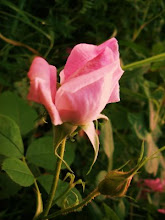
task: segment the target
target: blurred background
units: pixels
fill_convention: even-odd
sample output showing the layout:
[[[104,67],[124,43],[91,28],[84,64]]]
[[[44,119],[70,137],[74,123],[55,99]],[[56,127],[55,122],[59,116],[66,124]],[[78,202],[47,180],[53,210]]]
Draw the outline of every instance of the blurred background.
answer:
[[[145,155],[149,156],[153,152],[165,145],[165,55],[155,62],[145,62],[137,66],[130,67],[129,64],[154,56],[165,53],[165,2],[161,0],[87,0],[37,0],[0,0],[0,113],[5,114],[7,107],[16,112],[15,101],[11,105],[12,93],[27,102],[26,97],[28,92],[29,82],[27,78],[27,73],[33,58],[37,55],[44,57],[49,63],[56,66],[59,72],[63,68],[72,48],[79,43],[89,43],[97,45],[112,37],[116,37],[118,41],[122,67],[125,71],[120,81],[121,101],[107,106],[103,113],[110,118],[110,123],[104,125],[100,121],[98,129],[100,133],[100,150],[98,158],[90,174],[85,176],[93,159],[93,152],[85,135],[81,132],[76,136],[77,141],[69,144],[75,145],[70,164],[77,177],[87,181],[86,189],[82,197],[88,194],[97,184],[105,174],[109,170],[118,168],[130,160],[125,169],[129,170],[136,165],[143,139],[145,143]],[[57,219],[92,219],[96,220],[103,219],[149,219],[163,219],[163,214],[157,209],[165,209],[165,188],[161,191],[144,184],[146,179],[156,179],[165,180],[165,161],[163,152],[160,156],[152,160],[134,177],[126,197],[118,199],[113,199],[102,197],[95,200],[81,212],[74,213]],[[31,219],[35,211],[34,193],[32,188],[18,189],[17,185],[13,185],[2,171],[0,186],[0,196],[2,204],[0,211],[0,219]],[[34,103],[30,103],[36,114],[33,120],[35,124],[35,129],[22,132],[24,142],[26,149],[32,139],[40,138],[51,133],[51,126],[50,119],[46,116],[47,124],[37,118],[43,118],[44,108]],[[29,160],[33,167],[37,165],[41,168],[39,172],[44,173],[50,172],[44,166]],[[43,195],[46,194],[43,183],[42,187]],[[64,168],[61,178],[67,172]],[[78,185],[77,189],[82,193],[82,189]],[[6,113],[13,117],[13,113]]]

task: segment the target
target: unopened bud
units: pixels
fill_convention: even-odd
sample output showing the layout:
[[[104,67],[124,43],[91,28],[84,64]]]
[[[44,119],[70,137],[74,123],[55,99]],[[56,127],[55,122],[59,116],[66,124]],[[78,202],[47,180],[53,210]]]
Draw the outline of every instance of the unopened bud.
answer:
[[[127,172],[123,172],[118,170],[113,170],[108,173],[103,180],[99,183],[98,188],[98,192],[103,195],[106,195],[112,197],[123,197],[126,193],[127,191],[133,176],[137,173],[137,172],[145,163],[154,158],[155,158],[155,154],[156,155],[162,151],[165,150],[165,146],[161,148],[157,151],[152,154],[151,156],[143,158],[144,150],[144,142],[143,142],[141,147],[141,151],[137,164],[134,168]]]
[[[124,172],[116,170],[112,170],[114,171],[110,171],[105,177],[104,180],[101,181],[98,186],[98,191],[103,195],[107,195],[111,197],[123,197],[126,193],[132,179],[133,175],[129,175],[131,174],[128,172]]]

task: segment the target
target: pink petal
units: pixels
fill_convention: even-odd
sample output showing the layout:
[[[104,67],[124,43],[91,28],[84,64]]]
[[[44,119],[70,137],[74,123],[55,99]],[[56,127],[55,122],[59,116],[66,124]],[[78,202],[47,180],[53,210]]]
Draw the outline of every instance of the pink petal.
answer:
[[[120,92],[119,87],[119,83],[117,82],[112,92],[108,101],[108,103],[110,103],[119,102],[120,100],[120,94],[119,96]]]
[[[109,98],[108,103],[111,103],[120,101],[119,87],[119,83],[118,82],[122,75],[124,71],[121,69],[120,65],[119,52],[118,47],[118,43],[116,39],[115,38],[111,38],[100,45],[98,46],[100,50],[106,47],[110,48],[112,52],[114,60],[117,62],[118,62],[118,67],[114,73],[112,78],[113,82],[113,91]]]
[[[55,103],[56,87],[56,69],[55,67],[48,64],[44,59],[40,57],[36,57],[33,61],[29,71],[28,76],[30,80],[30,88],[28,96],[28,99],[42,104],[45,106],[49,113],[52,120],[52,123],[56,124],[60,124],[62,123],[56,108],[54,104]]]
[[[55,103],[55,99],[56,89],[57,75],[57,71],[55,66],[51,65],[49,65],[50,73],[50,87],[51,95],[53,103]]]
[[[28,76],[30,80],[30,90],[28,95],[28,99],[37,102],[41,103],[40,102],[38,94],[38,81],[34,79],[38,78],[42,79],[46,81],[47,81],[47,77],[49,77],[49,65],[44,59],[40,57],[35,57],[31,65],[30,69],[28,73]]]
[[[112,91],[113,91],[109,98],[108,103],[116,102],[120,101],[119,86],[118,82],[122,75],[124,71],[122,70],[119,63],[120,62],[118,59],[117,63],[118,61],[118,66],[114,72],[113,75],[112,79],[113,83],[112,81],[113,86]]]
[[[157,211],[163,214],[165,214],[165,209],[158,209]]]
[[[101,50],[105,48],[106,47],[110,48],[113,53],[114,57],[114,60],[119,59],[119,55],[118,44],[117,40],[114,38],[112,38],[108,40],[98,46],[99,50]]]
[[[54,103],[52,101],[51,94],[50,96],[49,88],[45,85],[44,85],[42,81],[39,84],[38,90],[38,94],[41,101],[43,102],[40,102],[44,105],[48,112],[51,118],[52,124],[57,125],[59,125],[63,123],[60,117],[56,107]]]
[[[108,101],[110,95],[112,91],[112,76],[117,67],[117,64],[113,63],[113,65],[108,65],[85,75],[81,75],[70,80],[62,85],[59,89],[56,94],[56,106],[61,117],[63,121],[68,121],[77,124],[83,125],[96,119],[104,108]]]
[[[44,59],[40,57],[35,57],[31,65],[30,69],[28,73],[28,76],[30,80],[30,90],[27,98],[33,101],[41,103],[42,101],[39,99],[38,94],[38,81],[35,79],[41,79],[42,81],[42,83],[47,84],[47,87],[49,87],[49,90],[51,94],[52,98],[55,97],[56,91],[56,86],[53,85],[56,85],[56,69],[55,67],[48,64]]]
[[[93,121],[96,113],[95,112],[97,107],[94,102],[94,99],[97,103],[99,102],[99,98],[95,97],[95,92],[96,88],[99,94],[102,92],[102,88],[103,80],[99,80],[95,83],[93,83],[88,86],[76,91],[75,93],[71,93],[67,91],[62,91],[61,87],[60,89],[57,93],[56,100],[57,100],[56,105],[59,112],[60,116],[64,122],[70,122],[74,124],[81,125],[83,125],[89,122],[89,121]]]
[[[90,44],[79,44],[77,45],[73,48],[64,68],[65,69],[61,71],[60,76],[60,80],[62,84],[73,74],[81,68],[89,61],[96,57],[97,56],[107,48],[109,48],[110,49],[112,54],[109,63],[115,61],[120,58],[119,57],[118,46],[117,41],[115,38],[111,38],[113,39],[108,40],[102,44],[98,46],[97,46]]]
[[[65,80],[76,71],[84,65],[90,60],[97,56],[97,52],[96,50],[97,46],[91,44],[87,44],[83,43],[85,44],[79,44],[74,47],[71,52],[68,58],[65,66],[64,69],[65,70],[60,73],[60,79],[61,83],[64,83]]]
[[[113,56],[112,51],[108,48],[106,48],[95,57],[86,63],[82,68],[78,69],[79,70],[75,72],[69,77],[68,78],[64,83],[66,83],[73,78],[83,75],[89,74],[89,73],[93,72],[95,75],[95,72],[94,71],[102,68],[111,63],[110,61],[114,62],[113,60]]]
[[[158,178],[154,179],[145,179],[144,181],[144,185],[148,187],[154,191],[157,191],[162,192],[163,190],[163,185],[160,179]]]

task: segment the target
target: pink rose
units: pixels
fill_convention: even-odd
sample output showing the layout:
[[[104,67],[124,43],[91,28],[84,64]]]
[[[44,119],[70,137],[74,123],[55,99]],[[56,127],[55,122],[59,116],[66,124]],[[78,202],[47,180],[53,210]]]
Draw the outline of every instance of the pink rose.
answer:
[[[158,209],[158,213],[159,211],[160,213],[165,214],[165,209]]]
[[[63,69],[60,74],[60,82],[61,86],[57,89],[57,82],[56,69],[54,66],[50,65],[42,57],[36,57],[33,61],[28,74],[30,81],[30,90],[27,99],[40,103],[44,105],[48,112],[54,125],[58,125],[64,122],[69,122],[78,125],[84,125],[98,118],[101,112],[108,103],[117,102],[120,100],[119,95],[119,80],[123,72],[120,66],[118,47],[117,40],[113,38],[98,46],[89,44],[77,44],[72,50]]]
[[[161,181],[161,179],[159,178],[155,178],[157,179],[145,179],[143,185],[148,187],[149,188],[153,191],[156,192],[156,191],[159,192],[163,192],[165,189],[165,180]]]

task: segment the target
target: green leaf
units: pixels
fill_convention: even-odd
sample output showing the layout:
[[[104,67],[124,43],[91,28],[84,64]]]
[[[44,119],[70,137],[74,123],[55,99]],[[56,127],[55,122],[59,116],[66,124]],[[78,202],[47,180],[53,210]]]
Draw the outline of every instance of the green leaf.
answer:
[[[26,187],[32,185],[34,182],[34,177],[27,165],[22,161],[16,158],[8,158],[3,162],[2,167],[2,169],[7,173],[12,180],[22,186]]]
[[[123,199],[121,199],[120,198],[119,203],[116,208],[116,213],[118,213],[118,215],[120,219],[120,220],[124,220],[125,218],[126,212],[125,208],[126,209]]]
[[[67,205],[69,206],[73,205],[77,202],[77,198],[78,198],[79,201],[82,201],[82,198],[79,192],[76,188],[73,188],[66,196],[67,201]],[[43,175],[39,177],[37,179],[42,186],[48,194],[49,194],[51,187],[53,179],[53,176],[51,175]],[[54,200],[56,200],[60,195],[62,196],[67,189],[69,185],[69,183],[59,180],[56,193]],[[54,203],[61,207],[63,207],[63,200],[66,198],[61,197],[61,199],[59,199]],[[76,194],[77,196],[76,198]]]
[[[97,185],[104,179],[107,174],[107,171],[106,170],[102,170],[97,174],[96,179],[96,185]]]
[[[134,129],[135,132],[139,139],[143,140],[147,137],[148,133],[146,128],[145,125],[143,117],[143,114],[139,113],[128,113],[128,119],[130,123]]]
[[[127,113],[128,109],[125,108],[118,103],[113,105],[112,106],[109,111],[110,118],[112,123],[112,126],[117,129],[126,129],[130,126],[129,125],[127,117]],[[109,112],[105,113],[108,114],[108,113]],[[129,92],[130,94],[130,89]],[[105,110],[106,112],[106,109]]]
[[[145,58],[145,55],[148,55],[148,53],[147,49],[143,46],[133,42],[129,40],[130,41],[126,41],[122,40],[120,41],[120,45],[122,45],[126,46],[126,47],[131,49],[140,57]]]
[[[0,166],[1,166],[4,160],[5,158],[6,160],[6,156],[0,154]]]
[[[153,43],[152,50],[152,54],[157,54],[165,52],[164,51],[165,45],[165,41],[161,41],[160,43],[159,41],[157,42],[154,44]]]
[[[24,150],[21,136],[19,128],[15,122],[11,119],[8,117],[4,115],[0,115],[0,154],[1,154],[8,157],[13,157],[22,158],[24,153]]]
[[[29,162],[34,164],[40,167],[51,170],[54,170],[56,162],[56,158],[54,154],[53,145],[53,138],[51,137],[43,137],[38,139],[37,139],[32,142],[29,146],[26,155],[26,157]]]
[[[112,169],[113,159],[114,145],[113,136],[112,125],[110,121],[110,120],[106,121],[105,123],[101,124],[100,142],[103,146],[104,151],[106,155],[108,158],[109,163],[108,164],[108,170],[111,170]]]
[[[33,141],[29,146],[26,155],[27,160],[31,163],[43,168],[50,170],[54,170],[56,165],[57,158],[54,153],[53,144],[53,138],[51,137],[43,137]],[[67,163],[69,166],[74,161],[75,153],[75,143],[74,143],[67,141],[66,145],[65,156],[64,154],[64,159]],[[62,164],[62,169],[64,169],[66,168],[65,164]]]
[[[17,95],[10,92],[4,92],[4,93],[0,95],[0,103],[1,107],[0,110],[0,114],[4,114],[4,115],[8,116],[16,122],[20,129],[22,135],[24,135],[28,133],[29,131],[33,129],[35,121],[37,117],[37,114],[34,109],[33,109],[22,99],[17,96]]]
[[[165,82],[165,71],[163,70],[161,70],[160,73],[160,75],[164,82]]]
[[[118,216],[116,214],[109,206],[104,203],[103,204],[106,215],[107,218],[105,219],[110,220],[120,220]]]
[[[94,158],[91,166],[90,167],[90,168],[87,174],[89,174],[97,158],[99,150],[99,141],[98,136],[95,129],[94,124],[95,123],[91,122],[90,123],[81,127],[83,130],[87,135],[93,147],[94,151]]]
[[[90,203],[89,202],[87,206],[88,214],[88,219],[95,220],[104,220],[102,211],[100,205],[100,203],[96,203],[93,199]]]
[[[18,184],[14,183],[8,176],[6,173],[1,173],[0,176],[0,199],[5,199],[10,197],[16,194],[21,188]]]
[[[65,150],[64,159],[69,166],[72,164],[75,158],[75,151],[77,143],[75,142],[67,141],[66,144]],[[66,166],[63,162],[62,165],[61,169],[66,169]]]
[[[151,173],[155,175],[157,174],[158,167],[160,162],[160,158],[155,158],[150,160],[146,163],[145,168],[148,173]],[[155,143],[151,134],[148,134],[147,136],[146,143],[147,157],[151,156],[152,154],[158,150],[158,148]]]

